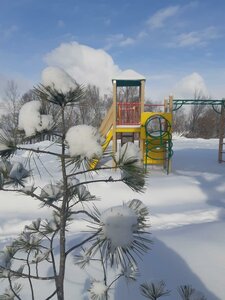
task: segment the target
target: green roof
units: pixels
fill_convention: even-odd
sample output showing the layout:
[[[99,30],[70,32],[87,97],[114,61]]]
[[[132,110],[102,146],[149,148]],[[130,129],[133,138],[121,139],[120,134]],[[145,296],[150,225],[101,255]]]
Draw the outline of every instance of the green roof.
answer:
[[[118,87],[133,86],[141,86],[141,80],[116,80],[116,84]]]

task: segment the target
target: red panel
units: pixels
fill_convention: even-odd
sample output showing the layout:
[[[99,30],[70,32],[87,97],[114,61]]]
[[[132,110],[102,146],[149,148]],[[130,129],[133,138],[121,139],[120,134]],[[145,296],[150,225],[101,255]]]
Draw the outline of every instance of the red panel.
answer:
[[[117,104],[117,125],[136,125],[140,124],[141,118],[141,106],[140,102],[124,103],[120,102],[118,103]]]

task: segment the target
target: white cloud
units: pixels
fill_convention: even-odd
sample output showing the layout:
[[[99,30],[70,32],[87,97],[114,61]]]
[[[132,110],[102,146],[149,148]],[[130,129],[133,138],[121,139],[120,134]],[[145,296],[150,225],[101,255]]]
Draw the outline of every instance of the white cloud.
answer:
[[[19,28],[17,27],[19,26],[13,25],[10,26],[6,28],[0,28],[0,33],[2,38],[6,39],[11,38],[13,34],[17,32]]]
[[[176,5],[178,6],[170,6],[166,8],[162,9],[158,11],[148,19],[147,24],[151,29],[160,28],[164,26],[166,21],[170,18],[176,15],[178,12],[180,8],[180,6]]]
[[[177,41],[178,42],[174,44],[179,47],[184,47],[189,46],[198,45],[202,44],[201,37],[198,32],[191,32],[187,33],[184,33],[178,36]]]
[[[170,46],[177,47],[181,47],[200,46],[204,46],[208,44],[210,40],[213,40],[221,37],[216,28],[212,26],[200,31],[194,31],[187,33],[180,34],[180,35],[176,37],[175,42]]]
[[[58,20],[57,25],[60,29],[61,28],[65,27],[65,24],[63,20]]]
[[[112,48],[113,47],[125,47],[133,44],[138,40],[133,38],[127,37],[126,37],[122,34],[116,34],[114,35],[110,35],[106,40],[106,46],[103,48],[106,50],[108,50]]]
[[[135,40],[132,38],[128,38],[130,37],[123,39],[125,40],[120,41],[119,45],[122,46],[127,46],[131,45],[135,43]]]
[[[209,94],[207,87],[204,80],[202,76],[196,72],[193,72],[193,73],[183,78],[175,85],[174,89],[173,94],[175,98],[193,98],[196,93],[201,95],[208,96]]]
[[[137,36],[138,39],[142,39],[148,36],[148,34],[146,30],[143,30],[139,32]]]
[[[50,66],[58,67],[64,70],[73,78],[80,84],[92,84],[100,87],[102,92],[107,93],[111,92],[112,88],[111,80],[114,76],[120,72],[119,68],[114,62],[111,56],[105,51],[101,49],[95,49],[75,42],[69,43],[64,43],[59,46],[46,55],[45,58],[46,63]]]
[[[106,26],[109,26],[111,23],[111,19],[109,18],[104,18],[104,20],[103,21]]]

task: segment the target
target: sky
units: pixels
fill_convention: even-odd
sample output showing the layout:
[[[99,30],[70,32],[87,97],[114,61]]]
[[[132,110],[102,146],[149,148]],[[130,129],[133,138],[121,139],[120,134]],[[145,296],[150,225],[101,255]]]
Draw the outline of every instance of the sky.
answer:
[[[172,93],[176,97],[193,97],[195,90],[211,97],[219,99],[225,96],[224,84],[225,80],[225,42],[224,38],[225,30],[224,16],[225,6],[225,0],[198,0],[194,1],[180,0],[84,0],[80,1],[72,0],[0,0],[0,96],[3,100],[8,80],[15,80],[21,93],[42,82],[43,72],[47,67],[58,67],[62,69],[78,82],[84,84],[95,84],[101,88],[102,94],[111,92],[111,80],[115,74],[128,69],[134,70],[146,78],[146,97],[156,102],[161,102]]]

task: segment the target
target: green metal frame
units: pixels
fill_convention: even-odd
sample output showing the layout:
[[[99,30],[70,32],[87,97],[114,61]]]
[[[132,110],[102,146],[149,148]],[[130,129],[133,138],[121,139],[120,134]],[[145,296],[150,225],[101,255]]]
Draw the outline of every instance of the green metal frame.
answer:
[[[173,111],[177,111],[179,109],[184,105],[211,105],[213,109],[215,112],[220,114],[222,112],[218,110],[218,106],[222,106],[225,107],[225,100],[211,99],[173,99]]]
[[[171,125],[169,121],[161,115],[157,115],[151,116],[153,117],[148,118],[145,124],[145,131],[146,135],[145,146],[145,167],[147,167],[147,158],[150,158],[154,160],[163,160],[167,161],[166,169],[168,174],[169,171],[168,164],[173,154],[173,150],[172,149],[173,145],[172,140],[172,136],[170,132],[171,128]],[[156,118],[159,118],[164,120],[166,122],[167,126],[167,130],[165,132],[162,128],[162,124],[160,120],[160,126],[159,130],[151,132],[148,131],[148,126],[149,122]],[[159,158],[151,157],[151,152],[160,152],[164,153],[164,157],[163,159]],[[154,133],[159,131],[159,135],[155,136]],[[155,141],[159,141],[159,144],[155,145]]]

